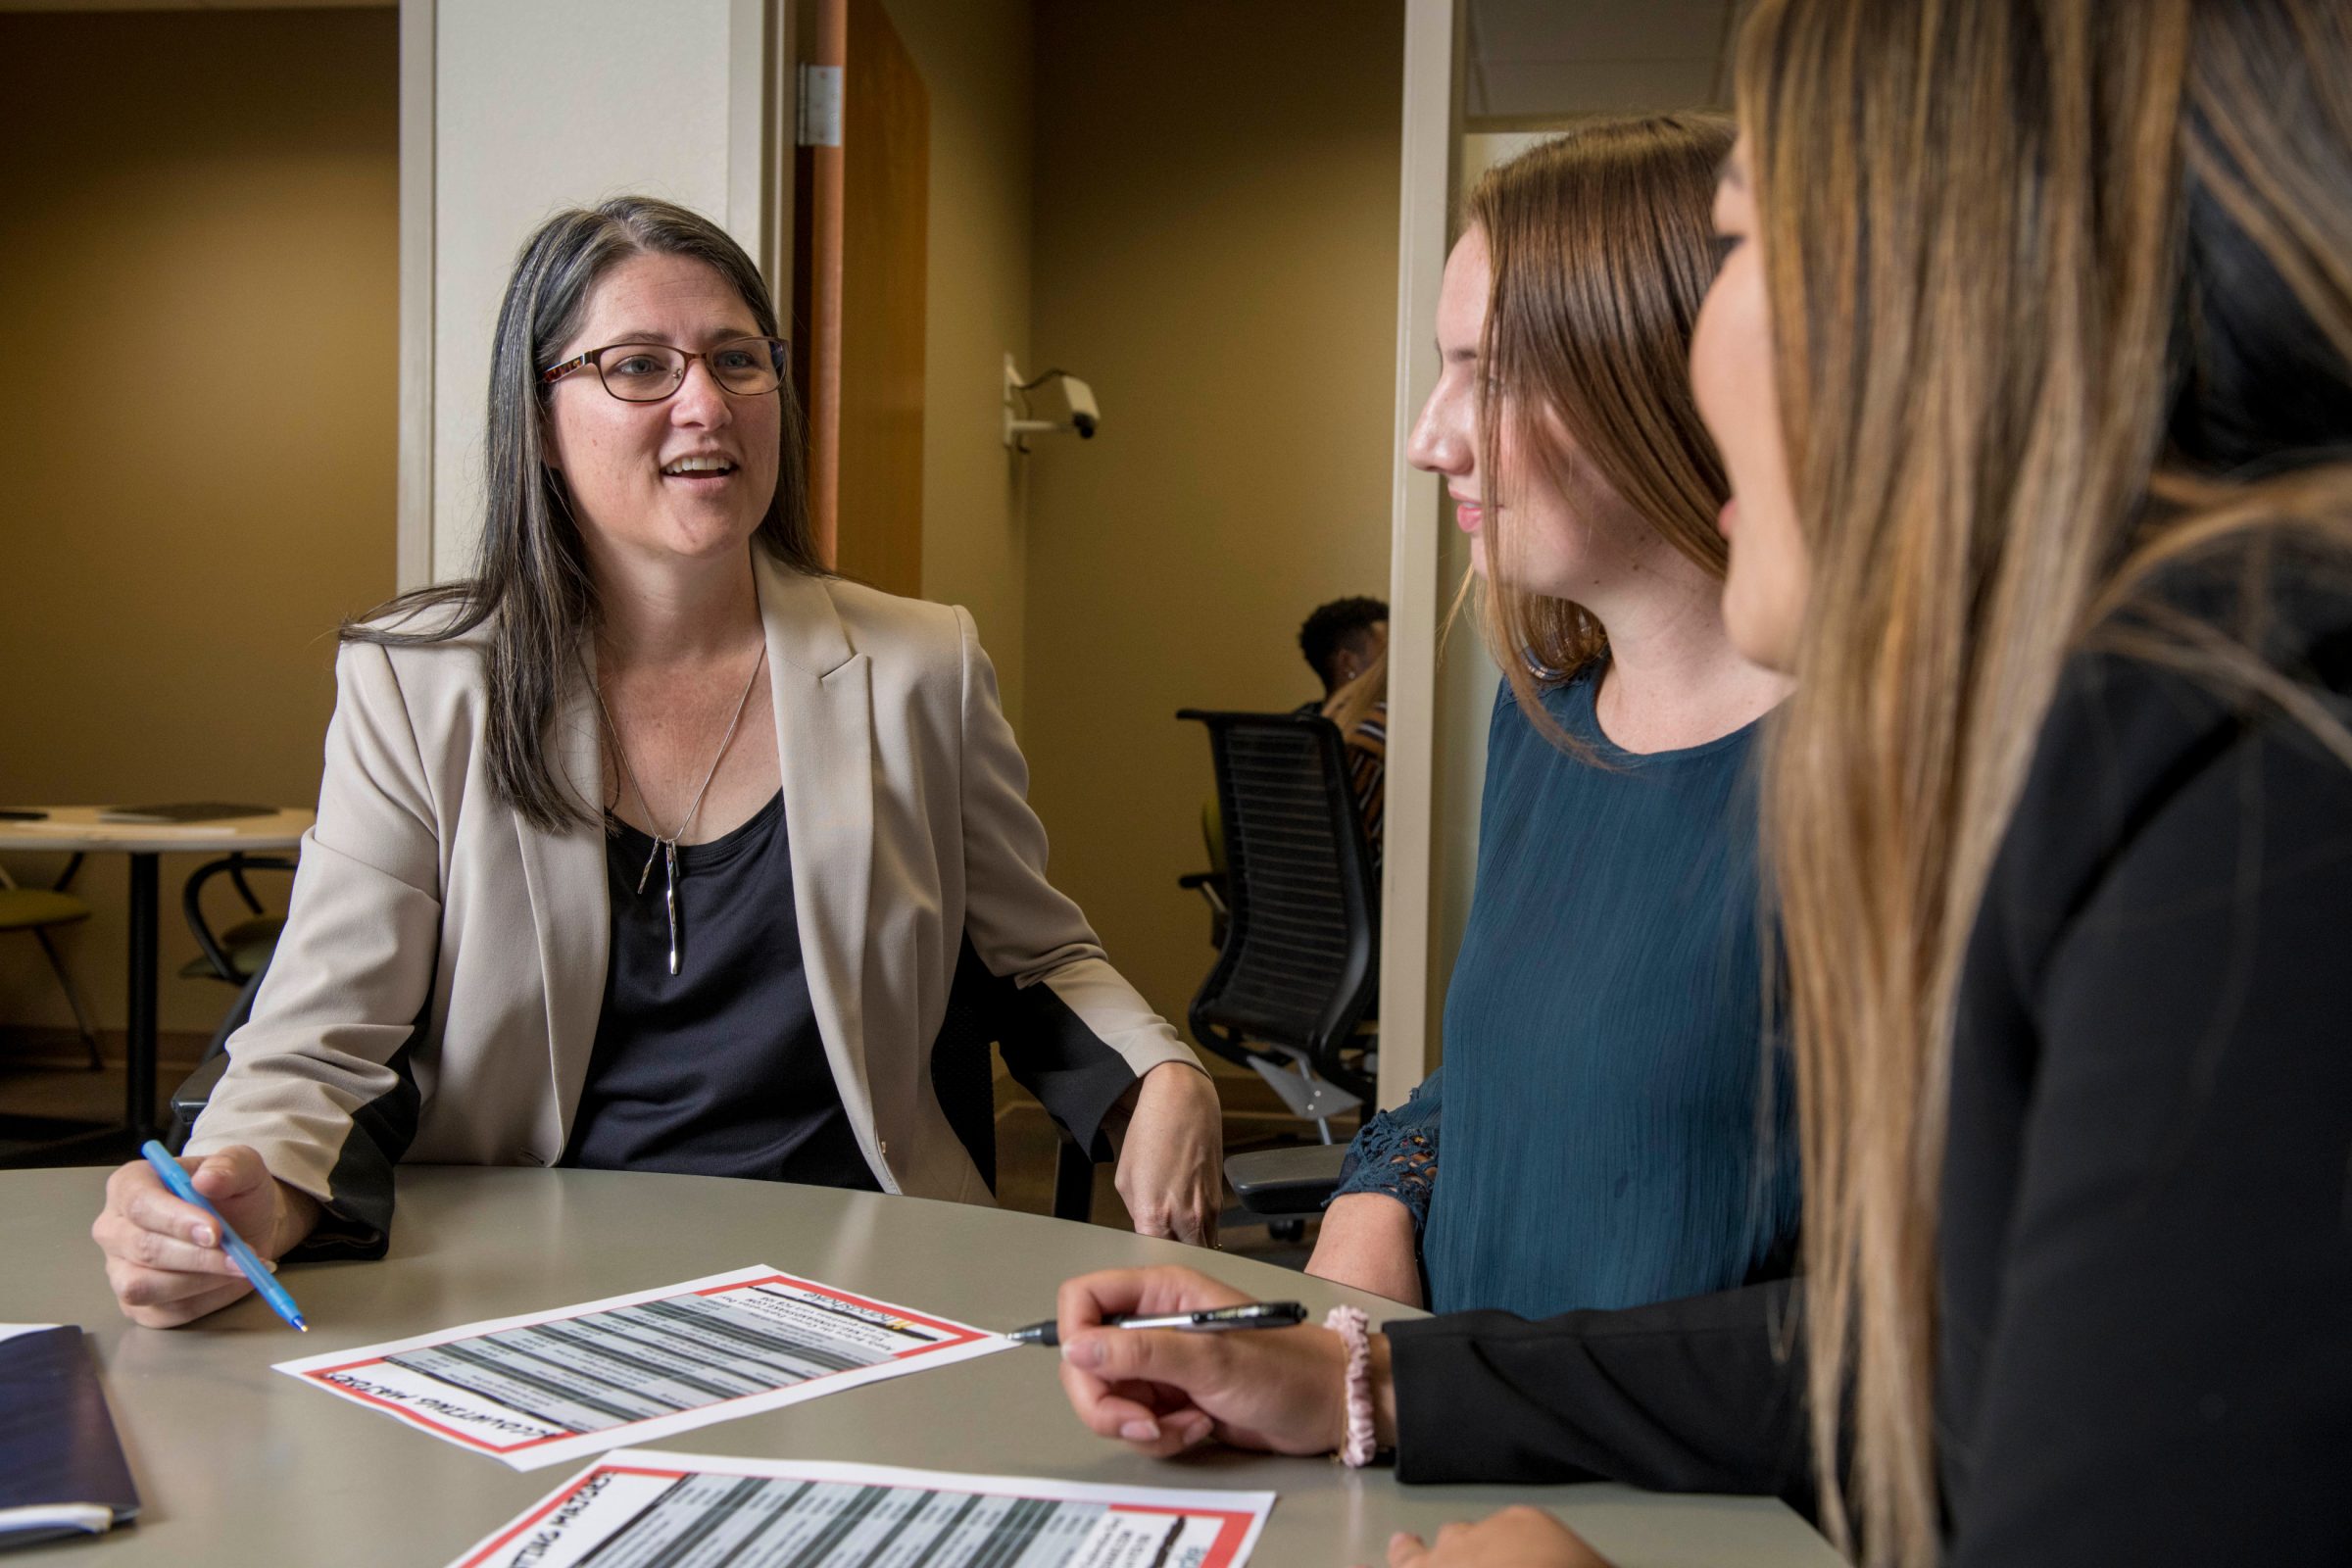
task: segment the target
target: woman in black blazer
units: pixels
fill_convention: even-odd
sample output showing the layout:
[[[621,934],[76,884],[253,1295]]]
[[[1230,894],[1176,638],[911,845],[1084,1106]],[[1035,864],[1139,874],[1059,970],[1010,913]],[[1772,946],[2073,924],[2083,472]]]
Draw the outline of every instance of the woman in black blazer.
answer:
[[[1973,0],[1968,6],[1765,0],[1743,35],[1738,92],[1744,134],[1717,206],[1727,261],[1697,328],[1692,380],[1736,482],[1726,616],[1744,649],[1798,677],[1767,768],[1773,855],[1786,921],[1808,1193],[1804,1282],[1538,1324],[1484,1313],[1395,1325],[1371,1342],[1370,1414],[1407,1481],[1618,1478],[1662,1488],[1819,1493],[1825,1526],[1868,1562],[1955,1568],[2352,1561],[2352,20],[2336,0]],[[1348,1401],[1337,1336],[1088,1333],[1103,1312],[1229,1299],[1213,1283],[1176,1271],[1076,1280],[1063,1291],[1064,1384],[1091,1426],[1164,1452],[1210,1439],[1298,1452],[1339,1446]],[[1392,1563],[1590,1565],[1598,1559],[1545,1515],[1518,1510],[1393,1552]]]

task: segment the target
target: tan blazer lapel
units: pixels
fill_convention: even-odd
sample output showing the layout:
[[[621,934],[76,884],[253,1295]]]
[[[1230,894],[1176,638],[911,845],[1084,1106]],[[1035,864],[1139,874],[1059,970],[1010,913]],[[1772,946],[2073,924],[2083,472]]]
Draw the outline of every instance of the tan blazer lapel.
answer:
[[[824,582],[759,558],[759,571],[798,922],[813,1011],[844,1105],[870,1166],[893,1188],[877,1145],[864,1053],[863,984],[872,875],[874,823],[870,660],[852,650]]]
[[[598,827],[584,821],[552,835],[516,818],[519,848],[542,973],[554,1094],[537,1134],[541,1152],[552,1165],[565,1146],[593,1049],[606,979],[611,923],[604,836]],[[574,679],[551,730],[551,764],[557,775],[592,812],[602,808],[601,733],[594,695],[585,678]]]

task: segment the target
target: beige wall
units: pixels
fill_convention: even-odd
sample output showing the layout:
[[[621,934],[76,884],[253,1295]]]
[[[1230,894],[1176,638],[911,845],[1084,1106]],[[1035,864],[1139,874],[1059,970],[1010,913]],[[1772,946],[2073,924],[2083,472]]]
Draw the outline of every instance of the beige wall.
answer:
[[[1087,908],[1115,961],[1164,1012],[1179,1019],[1211,959],[1203,908],[1174,881],[1203,863],[1198,817],[1212,783],[1202,732],[1172,717],[1180,706],[1287,709],[1318,691],[1294,640],[1306,611],[1331,596],[1386,591],[1389,557],[1401,80],[1401,6],[1377,0],[1189,0],[1185,5],[1104,6],[1094,0],[1039,0],[1036,17],[1034,358],[1090,379],[1104,416],[1097,439],[1044,438],[1030,459],[1026,747],[1035,776],[1033,798],[1053,837],[1053,877]]]
[[[430,561],[437,580],[466,576],[472,567],[481,525],[485,396],[496,318],[518,251],[532,230],[556,211],[633,192],[678,202],[726,226],[755,258],[763,250],[757,176],[750,178],[751,201],[738,194],[745,164],[758,165],[761,95],[736,92],[735,66],[760,52],[759,4],[710,0],[440,0],[435,9],[432,162],[432,477]]]
[[[24,335],[0,385],[0,801],[316,800],[336,620],[388,595],[393,584],[396,300],[396,34],[391,11],[0,16],[10,90],[0,97],[0,314]],[[62,937],[70,960],[110,1028],[123,1021],[123,859],[97,857],[75,884],[101,914]],[[0,942],[0,1026],[70,1021],[32,943]],[[163,991],[163,1028],[209,1031],[229,1001],[220,985],[172,981]],[[176,913],[176,889],[197,858],[164,858],[166,969],[196,953]],[[10,857],[20,880],[48,880],[58,857]]]
[[[1023,467],[1001,442],[1002,364],[1007,350],[1026,363],[1031,333],[1032,118],[1031,7],[1028,0],[887,0],[886,9],[928,87],[931,121],[924,445],[923,597],[967,606],[998,669],[1006,710],[1017,730],[1024,718],[1025,538]]]

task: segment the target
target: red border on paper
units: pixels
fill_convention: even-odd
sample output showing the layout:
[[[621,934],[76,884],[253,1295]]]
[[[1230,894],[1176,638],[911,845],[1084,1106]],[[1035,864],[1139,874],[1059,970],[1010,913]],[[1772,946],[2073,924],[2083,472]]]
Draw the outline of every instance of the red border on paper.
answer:
[[[544,1503],[465,1560],[459,1568],[476,1568],[568,1500],[600,1475],[637,1475],[684,1479],[694,1472],[627,1466],[609,1466],[600,1464],[581,1476],[572,1485],[547,1499]]]
[[[519,1536],[562,1506],[600,1475],[636,1475],[682,1480],[691,1475],[732,1475],[738,1473],[720,1470],[692,1471],[599,1463],[465,1560],[458,1568],[478,1568]],[[1253,1515],[1248,1512],[1144,1503],[1111,1503],[1107,1512],[1218,1519],[1219,1531],[1200,1568],[1231,1568],[1248,1536]],[[936,1487],[929,1490],[944,1495],[1002,1496],[1030,1501],[1067,1501],[1030,1494]],[[881,1483],[852,1483],[878,1487]]]
[[[1108,1506],[1111,1512],[1173,1515],[1216,1519],[1220,1521],[1219,1532],[1200,1568],[1230,1568],[1247,1539],[1253,1515],[1246,1512],[1139,1503],[1114,1503]]]
[[[444,1424],[401,1403],[328,1381],[331,1375],[386,1363],[385,1356],[372,1356],[360,1361],[306,1370],[299,1375],[344,1396],[369,1403],[479,1451],[505,1455],[550,1444],[628,1431],[668,1417],[650,1417],[586,1433],[566,1431],[502,1445]],[[776,1284],[835,1299],[892,1319],[940,1331],[948,1337],[939,1342],[895,1353],[883,1366],[985,1339],[982,1332],[904,1310],[779,1272],[680,1294],[709,1298]],[[725,1404],[768,1396],[785,1390],[767,1389],[677,1412],[680,1416],[723,1408]],[[574,1321],[583,1316],[621,1308],[597,1306],[569,1315],[537,1319],[533,1324]],[[788,1386],[795,1390],[844,1373],[829,1372]],[[640,1305],[676,1297],[651,1297],[625,1305]],[[422,1350],[455,1341],[445,1340],[415,1348]]]
[[[898,1352],[892,1359],[903,1359],[977,1341],[986,1337],[982,1332],[911,1312],[781,1273],[730,1285],[710,1288],[694,1293],[699,1296],[722,1295],[733,1291],[772,1284],[784,1284],[810,1294],[825,1297],[897,1320],[942,1331],[949,1337],[939,1344]]]

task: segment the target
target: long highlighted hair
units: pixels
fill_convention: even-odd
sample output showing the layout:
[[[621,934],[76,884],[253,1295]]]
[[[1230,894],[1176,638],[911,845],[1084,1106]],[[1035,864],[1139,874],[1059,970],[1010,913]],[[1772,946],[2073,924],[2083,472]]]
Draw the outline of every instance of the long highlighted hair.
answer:
[[[2137,651],[2235,683],[2309,720],[2342,754],[2352,742],[2233,630],[2117,615],[2157,569],[2222,544],[2254,556],[2290,533],[2335,550],[2352,520],[2352,12],[2335,0],[1763,0],[1741,35],[1737,74],[1792,483],[1810,557],[1810,598],[1792,662],[1797,685],[1768,742],[1766,847],[1784,918],[1803,1152],[1810,1396],[1827,1523],[1842,1539],[1857,1518],[1863,1561],[1925,1568],[1938,1553],[1933,1429],[1936,1230],[1956,987],[1978,906],[2065,661],[2088,639],[2135,618]]]

